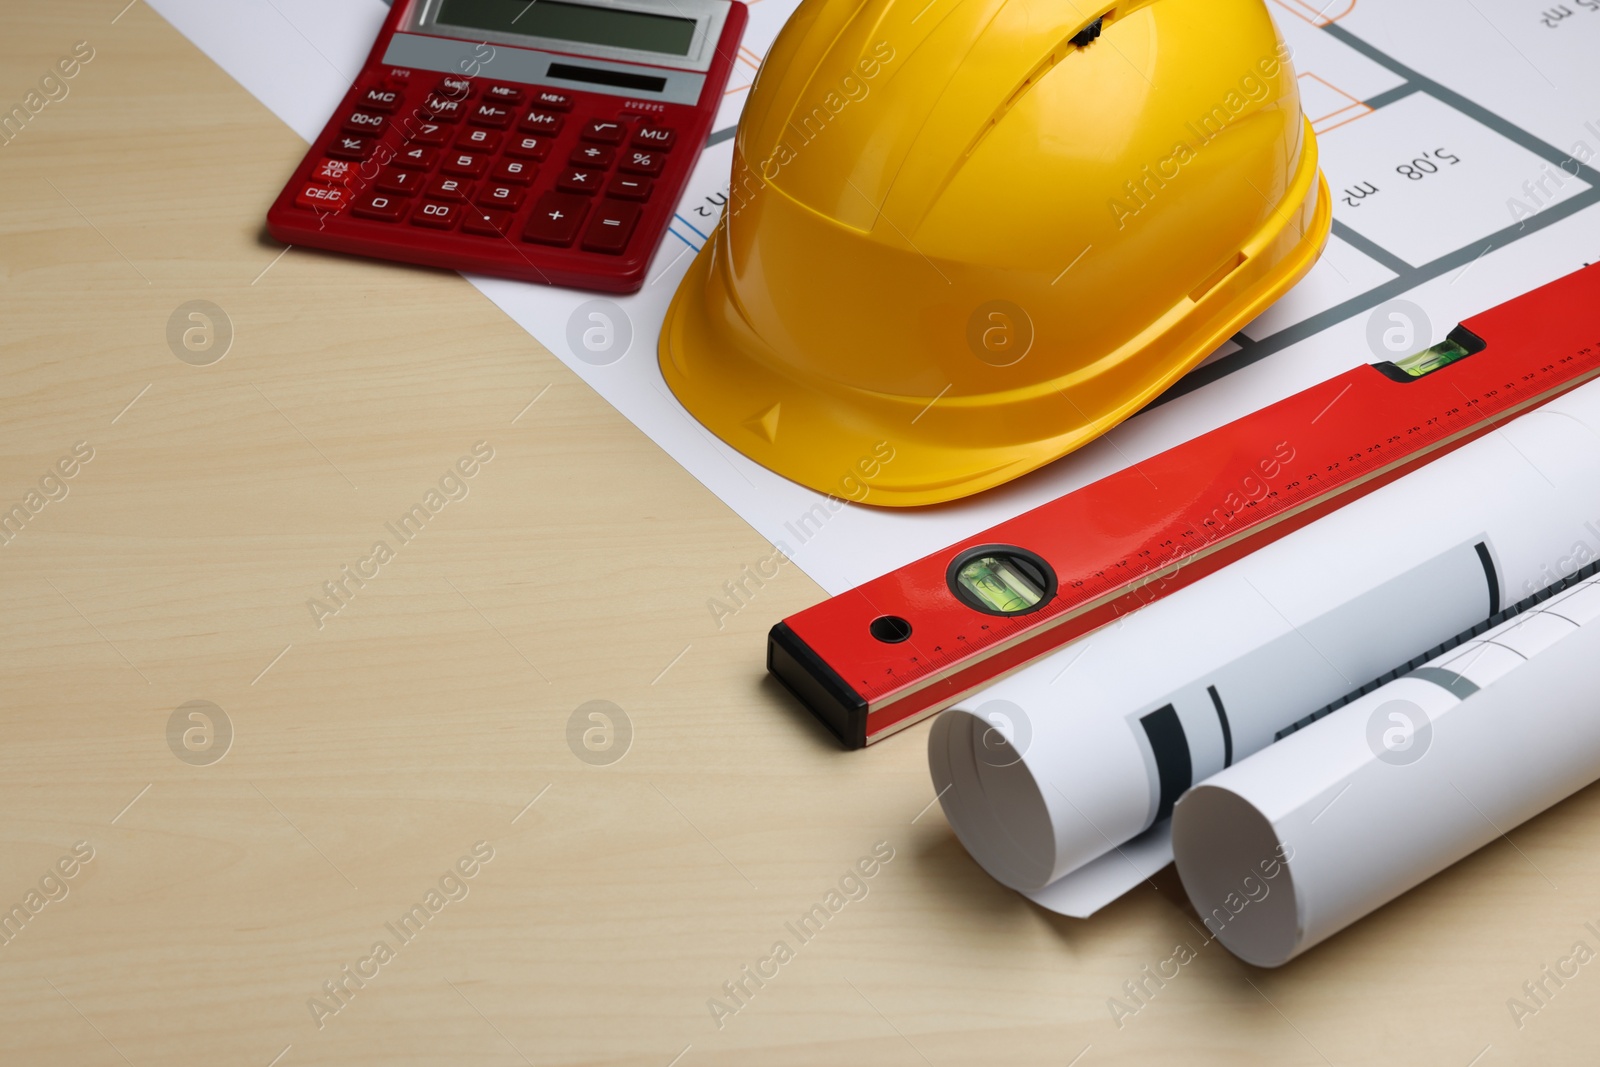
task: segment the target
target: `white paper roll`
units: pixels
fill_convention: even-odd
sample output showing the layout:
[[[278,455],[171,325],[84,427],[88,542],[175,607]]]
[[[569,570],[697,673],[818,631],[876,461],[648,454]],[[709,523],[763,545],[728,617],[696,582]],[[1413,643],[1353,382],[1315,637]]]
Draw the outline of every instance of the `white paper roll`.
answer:
[[[1163,822],[1178,794],[1269,744],[1292,724],[1536,590],[1600,552],[1600,434],[1600,383],[1591,383],[1053,654],[939,715],[930,734],[930,769],[948,821],[969,852],[997,879],[1055,910],[1085,916],[1121,894],[1170,857]],[[1155,826],[1126,857],[1110,855]]]
[[[1176,806],[1171,837],[1181,881],[1208,928],[1231,952],[1258,966],[1280,965],[1600,776],[1600,579],[1590,579],[1352,703],[1192,789]]]

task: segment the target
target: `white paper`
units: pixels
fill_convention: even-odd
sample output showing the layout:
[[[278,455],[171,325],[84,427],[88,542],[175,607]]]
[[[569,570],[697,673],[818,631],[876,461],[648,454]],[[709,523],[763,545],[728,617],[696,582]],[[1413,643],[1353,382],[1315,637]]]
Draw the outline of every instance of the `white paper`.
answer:
[[[1172,842],[1181,881],[1208,929],[1231,951],[1257,966],[1278,966],[1600,777],[1600,579],[1592,578],[1346,706],[1194,788],[1178,803],[1172,822]]]
[[[996,878],[1050,908],[1070,899],[1073,915],[1101,906],[1139,880],[1107,878],[1106,856],[1157,822],[1164,780],[1169,798],[1223,769],[1230,745],[1234,763],[1272,744],[1278,732],[1548,584],[1575,555],[1600,556],[1600,382],[1593,381],[1246,557],[1041,660],[938,716],[929,737],[930,768],[946,817],[968,851]],[[1181,772],[1163,771],[1145,718],[1172,715],[1180,728]],[[1496,578],[1493,589],[1477,545],[1483,544]],[[1096,859],[1105,861],[1091,873],[1075,874]]]
[[[1545,30],[1534,8],[1466,14],[1446,0],[1400,0],[1358,7],[1332,23],[1298,0],[1268,5],[1294,51],[1306,110],[1320,136],[1322,161],[1333,187],[1336,231],[1325,256],[1300,285],[1243,332],[1191,380],[1227,375],[1131,420],[1100,441],[1008,486],[953,505],[910,511],[843,505],[768,473],[706,433],[670,395],[655,363],[656,337],[673,290],[716,220],[730,168],[732,127],[753,73],[796,0],[765,0],[750,7],[751,23],[715,127],[723,139],[706,150],[642,292],[617,300],[633,322],[633,345],[622,359],[604,367],[585,363],[568,347],[566,321],[592,294],[475,276],[473,283],[826,590],[837,593],[1375,357],[1366,340],[1366,320],[1377,306],[1402,295],[1426,311],[1412,348],[1419,350],[1442,338],[1459,320],[1578,268],[1600,245],[1599,180],[1584,166],[1560,167],[1566,152],[1587,160],[1600,141],[1600,67],[1590,59],[1600,41],[1600,15],[1585,14]],[[388,9],[378,0],[150,0],[152,6],[305,139],[316,135],[363,60]],[[1463,161],[1416,182],[1399,175],[1395,166],[1441,149]],[[821,529],[800,527],[801,516],[827,515]],[[1349,193],[1370,184],[1379,192],[1356,199]],[[1483,255],[1490,233],[1501,233],[1496,249]],[[1526,214],[1518,217],[1509,205],[1520,197]],[[299,160],[285,158],[285,180]]]

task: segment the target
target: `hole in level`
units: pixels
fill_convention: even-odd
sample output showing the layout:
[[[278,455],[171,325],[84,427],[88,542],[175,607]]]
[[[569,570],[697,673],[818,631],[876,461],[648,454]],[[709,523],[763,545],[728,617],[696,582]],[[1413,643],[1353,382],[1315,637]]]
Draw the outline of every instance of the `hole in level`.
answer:
[[[900,616],[886,615],[873,620],[869,628],[871,635],[876,639],[885,643],[900,643],[908,639],[912,631],[910,623]]]

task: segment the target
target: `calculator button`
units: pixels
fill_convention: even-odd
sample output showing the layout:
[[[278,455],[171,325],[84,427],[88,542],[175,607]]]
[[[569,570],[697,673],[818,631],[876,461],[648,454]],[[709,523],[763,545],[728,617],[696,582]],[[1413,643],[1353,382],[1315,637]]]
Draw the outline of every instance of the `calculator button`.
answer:
[[[432,201],[424,201],[412,216],[412,222],[417,225],[446,230],[456,224],[457,218],[467,210],[465,205]]]
[[[400,219],[408,202],[400,196],[379,192],[358,199],[352,208],[354,214],[361,217],[386,222],[394,222]]]
[[[440,153],[437,148],[414,146],[405,146],[395,155],[395,162],[399,165],[412,169],[429,170],[436,164]]]
[[[471,177],[480,177],[488,167],[489,157],[484,154],[465,152],[452,152],[447,154],[441,169],[447,173]]]
[[[491,175],[491,179],[497,182],[504,182],[525,183],[531,181],[537,172],[537,165],[528,161],[513,159],[502,159],[495,167]]]
[[[547,90],[539,90],[534,93],[532,103],[536,106],[551,110],[568,111],[573,107],[573,98],[568,94]]]
[[[469,149],[476,152],[493,153],[498,150],[504,137],[501,133],[492,130],[477,128],[470,128],[463,130],[456,143],[458,148]]]
[[[633,142],[635,146],[665,150],[671,146],[675,137],[674,131],[666,128],[646,125],[641,125],[634,133]]]
[[[430,198],[445,200],[461,200],[465,198],[471,187],[472,183],[467,179],[447,176],[438,176],[427,186],[427,194]]]
[[[627,172],[636,174],[651,175],[659,174],[662,168],[664,158],[661,153],[630,150],[623,154],[620,164],[620,169]]]
[[[393,112],[398,105],[402,97],[401,93],[395,89],[384,87],[374,87],[367,89],[358,96],[357,101],[359,107],[370,111]]]
[[[585,126],[580,136],[585,140],[609,144],[620,144],[626,128],[619,122],[608,120],[591,120]]]
[[[540,197],[528,219],[523,235],[525,240],[554,245],[567,245],[571,243],[579,228],[588,209],[587,201],[580,197],[554,192],[547,192]]]
[[[377,112],[363,111],[358,110],[350,114],[346,119],[344,125],[345,130],[359,135],[372,136],[379,134],[387,125],[388,121],[385,116]]]
[[[470,112],[468,121],[474,125],[498,128],[508,127],[514,114],[509,107],[487,102],[481,102]]]
[[[473,94],[475,87],[472,78],[463,76],[448,76],[440,80],[434,91],[436,96],[461,100],[466,100]]]
[[[350,161],[338,159],[323,159],[312,173],[313,180],[326,183],[341,184],[347,181],[351,176],[353,165]]]
[[[522,204],[526,191],[521,186],[490,183],[481,187],[474,198],[475,202],[482,207],[495,207],[514,210]]]
[[[523,102],[524,96],[523,90],[516,87],[504,85],[491,85],[483,91],[483,100],[509,106],[514,106]]]
[[[557,181],[556,185],[561,191],[593,194],[599,190],[605,180],[600,172],[569,168],[562,172]]]
[[[576,147],[569,158],[569,162],[576,167],[601,168],[607,168],[614,162],[615,154],[615,149],[609,146],[589,144],[583,144]]]
[[[442,145],[447,141],[451,131],[449,127],[434,122],[417,122],[414,129],[408,126],[409,134],[406,142],[428,146],[437,146]]]
[[[639,208],[632,204],[603,201],[599,206],[583,238],[582,248],[587,251],[609,254],[620,254],[626,247],[639,215]]]
[[[525,113],[519,123],[519,127],[525,131],[536,133],[554,134],[560,131],[563,121],[562,117],[556,113],[536,108]]]
[[[510,230],[512,212],[508,210],[473,208],[465,212],[461,227],[463,232],[478,235],[496,237],[504,237]]]
[[[364,160],[370,155],[376,143],[374,139],[346,134],[342,134],[334,139],[326,150],[328,155],[339,158],[357,160]]]
[[[430,96],[423,104],[423,111],[433,118],[444,121],[452,122],[457,121],[466,110],[466,106],[463,101],[434,96]]]
[[[324,214],[340,211],[349,201],[351,197],[350,191],[344,187],[329,185],[318,182],[305,182],[296,194],[295,202],[297,206],[316,210]]]
[[[377,178],[377,187],[382,191],[407,195],[415,192],[424,185],[425,177],[421,172],[403,169],[395,166],[384,167]]]
[[[512,139],[506,150],[507,155],[534,160],[544,160],[549,150],[550,138],[534,136],[518,135]]]
[[[648,198],[653,183],[649,179],[622,175],[617,175],[607,186],[605,192],[607,196],[622,200],[643,201]]]

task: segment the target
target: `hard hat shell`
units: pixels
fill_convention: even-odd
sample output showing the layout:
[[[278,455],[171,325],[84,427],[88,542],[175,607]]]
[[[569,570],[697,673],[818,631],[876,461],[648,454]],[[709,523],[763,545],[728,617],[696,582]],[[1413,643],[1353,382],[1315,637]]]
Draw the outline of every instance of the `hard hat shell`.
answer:
[[[668,311],[658,350],[665,381],[691,414],[729,445],[767,468],[813,489],[885,505],[919,505],[959,498],[1007,481],[1078,448],[1140,409],[1293,285],[1319,256],[1331,224],[1330,202],[1285,46],[1261,0],[1124,0],[1109,11],[1062,0],[804,0],[775,43],[752,89],[735,142],[731,188],[722,221],[693,262]]]

